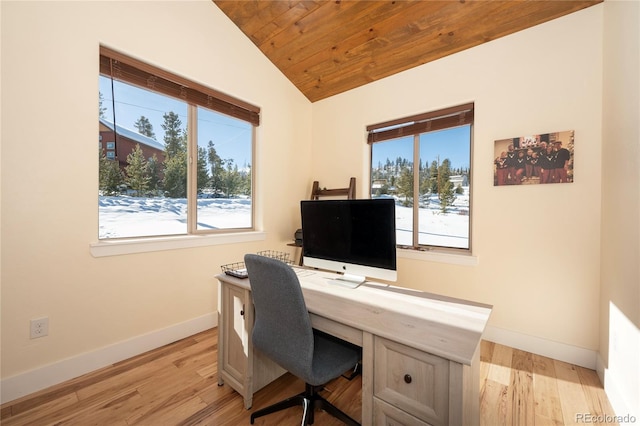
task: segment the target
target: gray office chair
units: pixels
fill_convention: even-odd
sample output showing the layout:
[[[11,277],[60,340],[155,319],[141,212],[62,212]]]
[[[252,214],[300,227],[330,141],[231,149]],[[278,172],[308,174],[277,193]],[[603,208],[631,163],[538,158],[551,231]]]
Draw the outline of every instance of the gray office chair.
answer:
[[[349,425],[360,425],[356,421],[338,409],[318,394],[324,384],[338,377],[358,364],[360,357],[360,348],[328,335],[313,330],[298,278],[291,267],[279,260],[252,254],[246,254],[244,260],[249,276],[255,310],[255,322],[252,337],[254,347],[282,367],[297,377],[305,381],[305,391],[278,403],[253,412],[251,416],[251,425],[256,418],[294,406],[301,405],[303,409],[302,425],[314,424],[314,408],[320,408]]]

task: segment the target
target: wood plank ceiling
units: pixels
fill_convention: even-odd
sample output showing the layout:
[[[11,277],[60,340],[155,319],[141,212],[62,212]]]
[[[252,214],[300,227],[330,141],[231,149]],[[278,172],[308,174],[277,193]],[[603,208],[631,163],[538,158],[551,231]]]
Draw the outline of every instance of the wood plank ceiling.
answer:
[[[368,1],[346,0],[341,1],[305,0],[212,0],[225,13],[310,101],[314,102],[406,70],[545,22],[599,3],[604,0],[424,0]]]

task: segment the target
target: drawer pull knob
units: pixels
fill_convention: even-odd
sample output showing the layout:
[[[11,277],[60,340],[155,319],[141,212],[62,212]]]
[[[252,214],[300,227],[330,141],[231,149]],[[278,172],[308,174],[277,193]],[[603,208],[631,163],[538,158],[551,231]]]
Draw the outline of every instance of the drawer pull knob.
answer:
[[[408,384],[412,382],[412,378],[411,375],[407,374],[404,377],[404,382]]]

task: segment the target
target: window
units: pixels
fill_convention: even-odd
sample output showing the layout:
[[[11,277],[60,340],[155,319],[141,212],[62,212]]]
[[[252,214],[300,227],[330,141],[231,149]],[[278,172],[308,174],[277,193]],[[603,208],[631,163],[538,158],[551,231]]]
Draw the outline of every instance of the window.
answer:
[[[471,165],[472,133],[474,109],[472,103],[368,126],[368,142],[371,148],[371,198],[390,197],[396,199],[396,233],[398,246],[422,250],[433,248],[446,248],[470,251],[471,247],[470,229],[471,221]]]
[[[101,46],[100,53],[99,100],[99,138],[106,141],[106,150],[99,148],[99,239],[195,234],[252,230],[254,222],[252,171],[256,128],[259,124],[259,108]]]

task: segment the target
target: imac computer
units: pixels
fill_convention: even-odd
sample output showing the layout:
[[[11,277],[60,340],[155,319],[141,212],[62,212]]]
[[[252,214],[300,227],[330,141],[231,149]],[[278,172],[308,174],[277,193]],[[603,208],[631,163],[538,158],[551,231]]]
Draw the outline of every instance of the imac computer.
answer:
[[[391,199],[353,199],[351,200],[317,200],[301,201],[303,263],[305,266],[338,272],[342,274],[338,279],[356,286],[365,281],[366,277],[390,281],[397,281],[396,258],[395,201]]]

